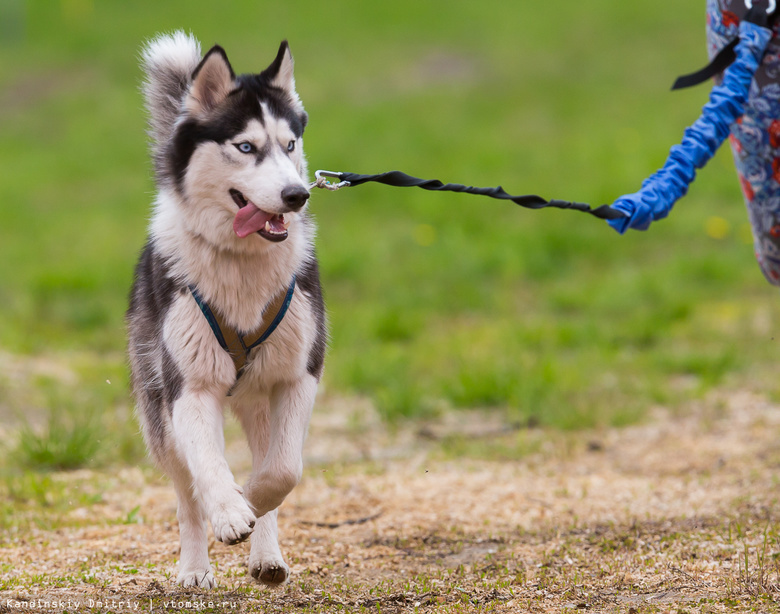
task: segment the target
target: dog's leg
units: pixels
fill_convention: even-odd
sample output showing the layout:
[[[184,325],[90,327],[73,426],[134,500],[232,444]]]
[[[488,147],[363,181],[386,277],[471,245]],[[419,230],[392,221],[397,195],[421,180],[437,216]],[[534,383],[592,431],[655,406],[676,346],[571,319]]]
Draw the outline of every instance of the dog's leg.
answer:
[[[178,451],[185,460],[192,477],[194,497],[199,497],[211,522],[216,539],[227,544],[234,544],[248,539],[255,522],[255,516],[242,495],[242,490],[235,482],[224,455],[223,416],[219,401],[214,396],[204,392],[190,392],[182,395],[174,404],[172,420],[173,432]]]
[[[276,509],[299,481],[302,473],[302,450],[318,384],[312,376],[296,383],[280,385],[275,389],[269,406],[264,404],[251,410],[242,407],[238,412],[247,435],[253,455],[253,470],[245,488],[246,496],[258,515],[258,520],[251,542],[249,565],[250,574],[258,580],[269,585],[277,585],[286,581],[290,571],[283,559],[278,543],[277,514]]]
[[[284,561],[278,542],[277,511],[273,510],[258,518],[250,540],[251,546],[248,568],[251,575],[258,581],[271,586],[278,585],[286,581],[289,576],[289,568]],[[268,401],[265,400],[256,405],[243,405],[234,407],[235,412],[242,424],[249,442],[253,459],[253,473],[258,473],[261,469],[268,450],[270,429],[269,425],[270,413]]]
[[[276,586],[285,582],[289,576],[289,567],[285,562],[278,543],[277,510],[273,510],[258,518],[256,526],[250,539],[251,545],[248,567],[250,574],[258,581],[270,586]]]
[[[271,398],[268,424],[269,428],[267,450],[261,464],[254,464],[252,473],[246,485],[246,497],[259,517],[278,507],[297,484],[301,478],[303,466],[302,453],[305,438],[317,389],[317,380],[313,377],[308,376],[296,382],[281,384],[274,389]]]
[[[178,500],[177,518],[178,518],[181,547],[179,569],[177,583],[185,587],[200,587],[209,589],[214,587],[216,583],[209,561],[208,550],[208,528],[206,515],[202,504],[194,495],[192,487],[192,476],[186,467],[177,459],[171,459],[166,465],[166,469],[174,484]]]

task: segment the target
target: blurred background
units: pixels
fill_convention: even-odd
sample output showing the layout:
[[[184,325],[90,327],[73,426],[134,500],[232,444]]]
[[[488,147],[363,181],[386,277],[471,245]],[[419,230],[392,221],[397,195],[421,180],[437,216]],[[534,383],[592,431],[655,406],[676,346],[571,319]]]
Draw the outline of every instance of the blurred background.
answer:
[[[225,47],[236,72],[257,72],[270,64],[282,39],[288,39],[295,58],[298,91],[311,118],[304,140],[310,167],[370,174],[396,168],[417,176],[601,204],[633,191],[658,167],[706,102],[710,86],[670,93],[673,78],[705,65],[704,3],[673,0],[633,3],[614,0],[527,2],[446,0],[377,2],[239,1],[1,0],[0,5],[0,413],[3,469],[24,464],[68,468],[88,463],[139,462],[144,456],[129,397],[123,318],[134,265],[144,240],[154,190],[147,150],[137,54],[143,42],[161,31],[190,30],[206,49],[216,42]],[[318,244],[331,329],[331,342],[318,412],[334,411],[360,400],[389,426],[477,409],[518,428],[584,429],[633,423],[659,405],[677,411],[692,400],[728,388],[777,395],[775,326],[780,302],[754,262],[749,227],[728,148],[724,148],[665,222],[620,237],[603,222],[572,211],[528,211],[497,200],[371,185],[312,196],[311,209],[319,225]]]

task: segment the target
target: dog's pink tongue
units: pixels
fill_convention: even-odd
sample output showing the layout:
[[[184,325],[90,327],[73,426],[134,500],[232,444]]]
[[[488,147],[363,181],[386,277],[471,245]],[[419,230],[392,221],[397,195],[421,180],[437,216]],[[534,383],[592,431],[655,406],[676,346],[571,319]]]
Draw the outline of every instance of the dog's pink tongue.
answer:
[[[252,203],[248,201],[248,204],[238,210],[235,216],[233,225],[234,231],[239,238],[244,238],[264,228],[267,221],[269,221],[274,216],[259,209]]]

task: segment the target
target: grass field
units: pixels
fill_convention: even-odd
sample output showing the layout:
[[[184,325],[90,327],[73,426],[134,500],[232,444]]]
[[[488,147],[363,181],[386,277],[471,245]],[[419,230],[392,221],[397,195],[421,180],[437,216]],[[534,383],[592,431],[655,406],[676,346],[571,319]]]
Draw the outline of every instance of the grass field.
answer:
[[[3,10],[9,14],[0,55],[0,203],[0,347],[9,361],[34,359],[57,363],[59,369],[33,371],[41,386],[32,394],[3,381],[0,404],[12,413],[68,407],[99,415],[126,402],[123,317],[134,260],[144,240],[151,191],[136,54],[142,41],[160,31],[187,28],[208,44],[222,42],[238,71],[258,70],[268,63],[282,37],[289,39],[296,58],[298,88],[311,117],[306,144],[311,167],[367,172],[398,168],[417,175],[600,204],[635,189],[658,165],[706,100],[707,88],[671,94],[667,89],[675,76],[704,63],[702,5],[664,0],[649,5],[611,2],[575,3],[443,2],[376,4],[341,1],[323,8],[318,3],[132,3],[65,0],[56,3],[11,1]],[[493,407],[515,422],[571,428],[632,422],[657,402],[673,404],[718,386],[750,384],[772,393],[774,294],[753,263],[746,218],[728,152],[722,151],[671,217],[648,232],[619,237],[603,223],[573,212],[531,212],[479,198],[369,186],[313,196],[311,207],[320,225],[319,246],[332,331],[325,387],[336,395],[369,397],[388,420],[436,414],[460,407]]]
[[[128,392],[123,316],[135,260],[144,242],[153,187],[147,154],[137,55],[145,38],[178,28],[192,31],[205,46],[222,43],[238,72],[258,71],[271,62],[282,38],[289,39],[296,62],[297,88],[311,118],[305,141],[310,167],[366,173],[397,169],[425,177],[600,204],[637,190],[643,179],[657,169],[706,101],[708,87],[669,93],[674,78],[704,64],[704,3],[669,0],[635,3],[613,0],[530,2],[444,0],[379,2],[234,2],[82,0],[6,0],[0,3],[0,493],[0,527],[12,536],[31,527],[84,526],[86,519],[67,512],[101,502],[100,489],[87,477],[83,488],[47,470],[88,467],[102,471],[145,462]],[[424,420],[465,421],[475,410],[518,433],[537,426],[559,438],[644,422],[658,406],[675,417],[699,401],[746,390],[771,401],[780,394],[775,371],[780,302],[754,263],[749,229],[729,150],[722,150],[667,220],[621,237],[602,222],[576,212],[532,211],[481,198],[368,185],[311,197],[332,336],[318,414],[344,415],[346,407],[369,407],[390,432]],[[518,459],[538,450],[521,436],[486,442],[457,432],[441,439],[444,458]],[[111,523],[135,524],[138,508],[120,510]],[[358,411],[346,420],[355,435],[363,428]],[[763,513],[752,511],[749,522],[759,523]]]

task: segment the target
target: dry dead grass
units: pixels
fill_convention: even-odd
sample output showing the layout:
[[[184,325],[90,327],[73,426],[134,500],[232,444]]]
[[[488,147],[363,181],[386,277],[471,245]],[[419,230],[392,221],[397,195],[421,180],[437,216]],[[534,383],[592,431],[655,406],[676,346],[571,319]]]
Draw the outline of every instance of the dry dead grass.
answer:
[[[574,436],[541,432],[508,432],[481,419],[468,426],[439,423],[424,429],[426,436],[403,431],[390,436],[357,405],[348,412],[324,412],[312,426],[307,477],[285,504],[280,515],[281,541],[294,575],[282,589],[270,590],[254,585],[244,569],[248,546],[211,545],[221,585],[215,592],[181,591],[173,582],[178,543],[173,490],[151,469],[128,469],[113,474],[83,473],[61,479],[100,481],[105,491],[101,503],[71,510],[57,529],[40,526],[5,535],[0,555],[0,611],[63,611],[61,603],[71,602],[70,611],[136,611],[433,612],[554,612],[577,610],[604,612],[664,612],[779,611],[777,479],[780,463],[780,407],[746,393],[705,400],[681,418],[658,414],[649,425]],[[471,458],[453,458],[442,451],[453,434],[465,430]],[[491,451],[516,446],[537,451],[513,460],[495,460]],[[228,448],[234,465],[246,470],[246,449],[239,445]],[[57,608],[23,607],[31,600],[58,601]]]

